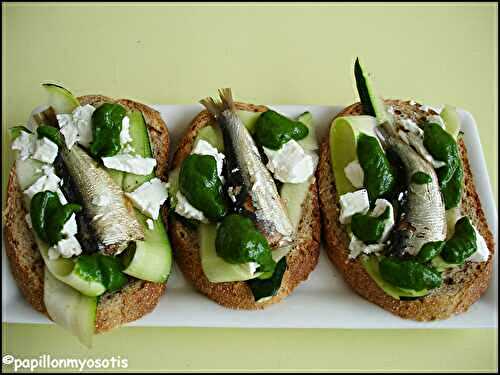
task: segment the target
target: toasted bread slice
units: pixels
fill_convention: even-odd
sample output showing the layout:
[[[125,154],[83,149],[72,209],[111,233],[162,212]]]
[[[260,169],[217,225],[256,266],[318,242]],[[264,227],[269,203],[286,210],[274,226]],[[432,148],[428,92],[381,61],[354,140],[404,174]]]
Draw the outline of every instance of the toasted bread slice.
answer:
[[[10,171],[7,190],[7,199],[5,213],[5,246],[12,273],[20,290],[28,302],[38,311],[48,316],[44,303],[44,263],[37,246],[32,232],[28,227],[25,220],[26,210],[23,203],[23,194],[18,185],[14,166]],[[99,333],[138,319],[154,309],[165,290],[166,284],[135,279],[116,292],[102,295],[97,306],[96,319],[96,332]],[[146,105],[126,99],[115,100],[101,95],[91,95],[78,98],[81,105],[89,104],[97,106],[105,102],[116,102],[129,109],[134,109],[142,112],[147,125],[154,156],[157,160],[156,175],[163,180],[167,180],[169,137],[167,128],[159,113]],[[162,215],[167,226],[167,208],[162,206]]]
[[[320,227],[319,206],[317,196],[317,185],[315,181],[311,186],[307,197],[303,205],[303,212],[298,231],[298,241],[286,257],[287,265],[279,291],[275,296],[262,302],[256,303],[251,290],[245,282],[234,282],[212,283],[206,277],[203,271],[199,254],[200,250],[197,232],[189,228],[179,220],[171,219],[169,230],[174,250],[174,257],[183,274],[196,289],[221,305],[236,309],[261,309],[278,302],[291,293],[298,284],[306,279],[317,264],[319,255],[320,233]],[[172,168],[177,168],[190,153],[199,130],[215,120],[208,111],[204,110],[195,117],[179,145],[174,156]],[[254,112],[263,112],[268,109],[264,106],[260,106],[235,102],[236,109]]]
[[[443,285],[424,297],[413,300],[396,300],[384,292],[367,273],[363,267],[359,258],[352,260],[348,259],[349,251],[349,237],[339,221],[339,211],[338,198],[331,165],[329,140],[327,136],[320,146],[320,159],[317,173],[323,230],[327,253],[330,259],[341,273],[351,288],[364,298],[401,317],[421,321],[428,321],[447,318],[454,314],[465,312],[484,293],[488,286],[493,265],[494,247],[493,237],[488,227],[474,183],[464,142],[461,138],[458,142],[464,169],[464,189],[461,206],[462,213],[469,216],[472,222],[485,239],[491,254],[487,262],[479,263],[466,262],[463,267],[449,271],[444,280]],[[417,105],[397,100],[386,100],[385,102],[406,115],[416,121],[426,115]],[[337,117],[358,115],[362,114],[362,108],[359,102],[344,109]],[[437,114],[431,110],[427,114]]]

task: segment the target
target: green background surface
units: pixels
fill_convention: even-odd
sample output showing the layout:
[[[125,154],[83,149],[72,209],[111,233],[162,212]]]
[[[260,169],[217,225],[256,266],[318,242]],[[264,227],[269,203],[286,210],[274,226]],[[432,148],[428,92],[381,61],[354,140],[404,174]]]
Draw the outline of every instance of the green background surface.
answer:
[[[231,86],[240,100],[258,103],[294,104],[349,104],[356,99],[352,70],[354,58],[358,55],[375,75],[378,90],[389,98],[413,99],[428,104],[450,103],[471,111],[478,125],[495,199],[497,195],[498,123],[498,93],[497,56],[498,8],[496,4],[317,4],[264,5],[216,4],[103,4],[97,5],[3,4],[2,21],[2,70],[3,188],[10,160],[5,129],[25,122],[32,108],[45,100],[44,94],[39,85],[44,80],[59,80],[77,94],[101,93],[113,97],[128,97],[148,103],[183,104],[193,103],[224,86]],[[93,350],[85,350],[59,327],[43,325],[3,324],[3,352],[25,359],[47,353],[54,357],[95,358],[117,356],[128,358],[129,370],[292,370],[296,369],[339,370],[494,370],[498,368],[497,347],[497,330],[390,330],[283,329],[125,328],[96,337]]]

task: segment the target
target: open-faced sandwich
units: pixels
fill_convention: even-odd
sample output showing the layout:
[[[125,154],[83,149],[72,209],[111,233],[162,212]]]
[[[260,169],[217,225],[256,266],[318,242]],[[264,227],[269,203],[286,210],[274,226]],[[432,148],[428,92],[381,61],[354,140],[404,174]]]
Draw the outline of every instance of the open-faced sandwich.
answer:
[[[317,172],[324,233],[328,255],[352,289],[368,300],[401,317],[423,321],[442,319],[467,310],[488,287],[493,261],[494,244],[474,184],[460,127],[459,115],[453,107],[447,106],[439,112],[413,101],[383,100],[377,95],[370,77],[356,59],[354,71],[360,102],[347,107],[336,116],[330,128],[329,137],[321,144],[319,168]]]
[[[305,280],[317,264],[319,253],[320,224],[316,182],[314,175],[318,158],[315,152],[318,148],[310,112],[306,112],[297,119],[290,119],[266,107],[235,102],[229,89],[220,90],[221,103],[208,98],[200,102],[207,108],[195,117],[175,153],[169,179],[172,216],[169,229],[174,249],[174,257],[185,277],[196,289],[221,305],[239,309],[259,309],[279,301],[290,293],[301,281]]]
[[[73,333],[86,345],[90,345],[93,334],[105,331],[137,319],[153,310],[165,289],[171,266],[171,250],[166,230],[167,172],[169,140],[167,128],[158,112],[145,105],[126,99],[115,100],[99,95],[84,96],[76,98],[67,90],[55,84],[43,84],[49,94],[48,105],[33,112],[27,126],[12,127],[12,146],[16,159],[9,175],[5,216],[5,245],[12,273],[23,295],[33,307]]]

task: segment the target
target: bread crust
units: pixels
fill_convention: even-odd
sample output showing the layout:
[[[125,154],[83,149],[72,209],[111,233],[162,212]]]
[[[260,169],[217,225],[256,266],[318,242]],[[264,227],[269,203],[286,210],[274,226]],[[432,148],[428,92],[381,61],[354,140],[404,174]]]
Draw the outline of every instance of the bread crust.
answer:
[[[308,277],[317,264],[319,255],[320,231],[319,205],[317,197],[317,183],[313,182],[303,206],[303,215],[299,225],[297,243],[287,256],[287,266],[280,289],[276,295],[263,302],[256,303],[251,290],[245,282],[234,282],[212,283],[205,277],[200,260],[198,234],[178,220],[172,219],[169,228],[170,237],[172,241],[174,250],[174,257],[185,278],[200,292],[219,304],[229,308],[254,310],[265,308],[280,301],[289,294],[303,281]],[[172,168],[178,167],[191,151],[195,139],[200,129],[215,121],[210,113],[204,110],[195,117],[180,143],[174,155]],[[263,106],[235,102],[236,109],[254,112],[264,112],[268,108]]]
[[[441,287],[434,290],[427,296],[413,300],[396,300],[385,293],[368,274],[363,267],[359,258],[351,261],[348,257],[349,237],[338,220],[339,214],[338,198],[331,166],[329,140],[327,135],[320,147],[320,159],[317,173],[323,231],[328,257],[340,272],[347,283],[354,291],[366,299],[402,318],[420,321],[430,321],[440,319],[445,319],[455,314],[465,312],[487,289],[490,279],[493,265],[494,247],[493,237],[488,227],[475,186],[467,155],[467,151],[462,138],[458,142],[464,169],[464,190],[462,198],[462,213],[469,216],[472,222],[484,238],[491,254],[487,262],[479,263],[468,262],[462,267],[447,274]],[[408,101],[404,102],[399,100],[385,100],[386,104],[390,105],[417,121],[427,113]],[[342,111],[335,117],[359,115],[363,112],[360,103],[355,103]],[[437,114],[431,110],[427,114]]]
[[[9,175],[7,191],[7,199],[5,213],[5,248],[11,271],[18,286],[26,300],[38,311],[49,317],[44,304],[44,263],[35,241],[33,234],[26,224],[25,217],[27,213],[23,203],[23,196],[18,184],[15,170],[13,166]],[[140,318],[154,309],[166,288],[166,283],[156,283],[134,279],[118,291],[113,293],[105,293],[100,297],[96,313],[96,333],[100,333]],[[159,113],[146,105],[127,99],[114,100],[108,97],[100,95],[89,95],[77,98],[81,105],[89,104],[98,106],[104,103],[116,102],[130,109],[140,110],[143,114],[147,127],[153,150],[153,154],[157,161],[156,175],[163,180],[167,180],[169,140],[168,130]],[[167,226],[167,209],[164,205],[161,210],[165,225]]]

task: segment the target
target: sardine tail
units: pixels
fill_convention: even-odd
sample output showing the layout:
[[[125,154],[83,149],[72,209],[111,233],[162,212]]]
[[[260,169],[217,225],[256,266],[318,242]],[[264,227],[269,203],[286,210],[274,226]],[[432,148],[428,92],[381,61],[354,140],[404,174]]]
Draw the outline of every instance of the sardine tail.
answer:
[[[222,102],[222,105],[224,109],[234,110],[234,104],[232,94],[232,92],[230,88],[222,88],[224,89],[219,89],[219,95]]]
[[[209,97],[202,99],[198,102],[203,105],[215,118],[219,117],[219,116],[223,109],[221,103],[217,103],[213,98]]]
[[[215,101],[212,97],[208,97],[199,101],[215,118],[218,118],[224,110],[234,110],[234,104],[231,89],[229,88],[224,88],[218,90],[221,101],[219,102]]]

